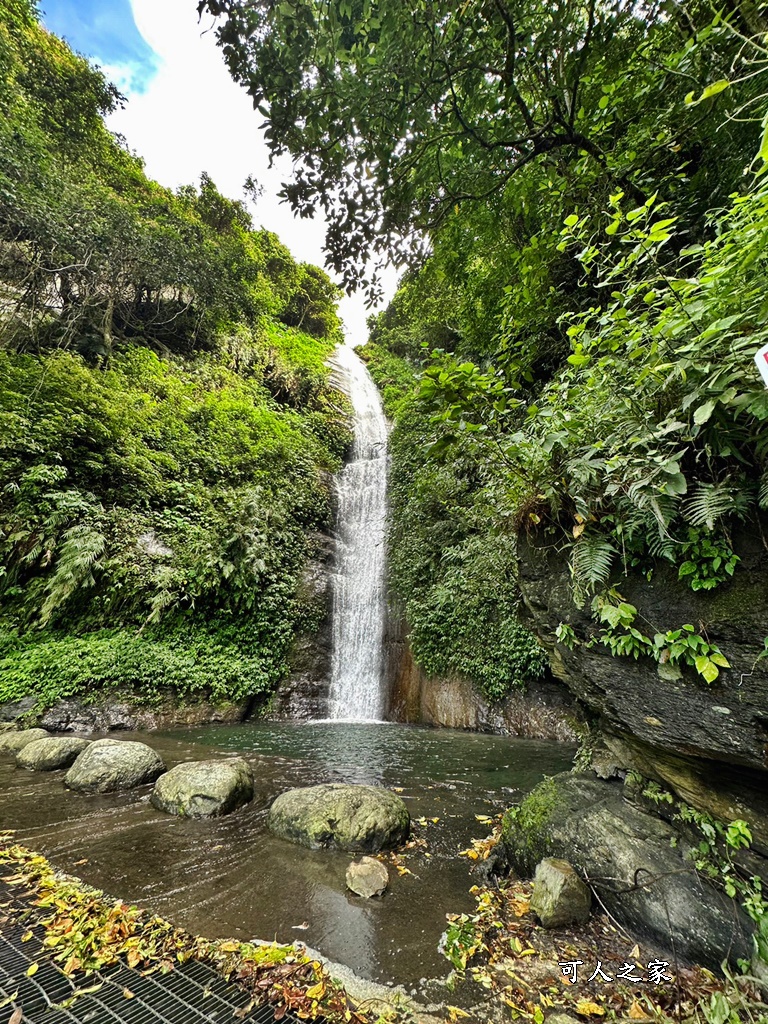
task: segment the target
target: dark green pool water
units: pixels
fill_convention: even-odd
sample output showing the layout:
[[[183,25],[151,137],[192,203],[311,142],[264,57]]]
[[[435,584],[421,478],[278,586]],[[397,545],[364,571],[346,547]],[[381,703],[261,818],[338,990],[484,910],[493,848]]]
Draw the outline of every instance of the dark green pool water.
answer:
[[[210,821],[183,820],[157,812],[148,804],[148,790],[118,795],[85,797],[65,790],[61,773],[30,773],[5,760],[0,763],[0,827],[17,829],[19,840],[45,853],[58,866],[115,895],[148,907],[188,930],[210,937],[262,938],[304,942],[369,979],[413,985],[421,978],[445,974],[449,966],[436,949],[448,913],[472,909],[470,863],[456,854],[487,831],[474,815],[491,815],[516,801],[545,776],[569,768],[574,750],[559,744],[452,731],[377,724],[256,723],[147,734],[119,734],[119,738],[139,739],[155,747],[170,767],[179,762],[238,752],[253,765],[257,796],[251,805],[226,818]],[[330,781],[376,783],[400,789],[414,820],[438,818],[438,822],[414,826],[414,834],[427,839],[429,856],[414,852],[402,861],[412,873],[401,876],[390,869],[390,889],[383,898],[365,901],[346,892],[344,878],[350,855],[301,848],[273,837],[264,827],[267,808],[276,795],[287,788]]]

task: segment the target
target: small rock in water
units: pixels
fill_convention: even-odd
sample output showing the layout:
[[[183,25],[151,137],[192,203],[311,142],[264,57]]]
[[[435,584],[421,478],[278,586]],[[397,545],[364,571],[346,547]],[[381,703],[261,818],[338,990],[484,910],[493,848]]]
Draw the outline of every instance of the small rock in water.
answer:
[[[387,889],[389,878],[387,868],[379,861],[370,857],[364,857],[359,861],[353,861],[349,866],[346,873],[346,884],[351,891],[365,898],[381,895]]]
[[[86,738],[71,737],[48,737],[34,740],[23,747],[17,755],[16,760],[18,766],[35,771],[49,771],[68,768],[72,765],[78,756],[91,743]]]
[[[589,917],[591,905],[591,894],[589,889],[568,861],[555,858],[546,858],[537,865],[535,875],[530,907],[545,928],[555,928],[579,922],[585,922]]]
[[[39,728],[34,728],[18,731],[4,731],[0,736],[0,753],[5,754],[15,755],[28,744],[36,740],[48,738],[50,734],[46,730]]]

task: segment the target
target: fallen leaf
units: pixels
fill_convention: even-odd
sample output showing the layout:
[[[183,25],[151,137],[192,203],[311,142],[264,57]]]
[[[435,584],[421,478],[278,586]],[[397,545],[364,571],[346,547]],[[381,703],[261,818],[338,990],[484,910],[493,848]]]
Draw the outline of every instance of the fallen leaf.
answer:
[[[31,977],[35,975],[39,969],[39,964],[36,962],[32,962],[26,972],[27,977]]]
[[[131,999],[135,997],[135,995],[132,991],[125,987],[122,991],[123,996],[127,999]]]
[[[584,1016],[601,1016],[605,1015],[605,1008],[587,999],[579,999],[575,1005],[575,1009],[578,1014]]]
[[[9,1019],[8,1024],[21,1024],[23,1016],[23,1012],[21,1007],[16,1007]]]
[[[647,1011],[636,999],[630,1006],[628,1017],[634,1020],[646,1020],[650,1019]]]

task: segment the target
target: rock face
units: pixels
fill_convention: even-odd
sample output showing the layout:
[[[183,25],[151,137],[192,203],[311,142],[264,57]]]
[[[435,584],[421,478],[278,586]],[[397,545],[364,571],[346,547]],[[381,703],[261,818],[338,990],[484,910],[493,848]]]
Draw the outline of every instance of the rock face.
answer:
[[[530,877],[537,863],[547,857],[564,858],[584,872],[608,911],[631,931],[667,949],[674,947],[678,956],[716,970],[722,961],[750,957],[752,924],[736,903],[701,879],[683,852],[689,841],[676,828],[627,800],[621,783],[602,781],[591,776],[563,773],[539,785],[518,808],[505,816],[501,841],[511,866],[524,877]]]
[[[307,626],[296,636],[290,655],[288,676],[278,689],[272,702],[267,717],[272,720],[305,720],[327,716],[329,682],[331,674],[332,624],[332,571],[334,544],[332,536],[323,532],[316,532],[309,537],[314,552],[306,565],[299,583],[298,598],[302,605]],[[335,494],[331,476],[321,480],[335,504]]]
[[[530,908],[545,928],[556,928],[575,923],[583,923],[589,918],[591,903],[591,892],[576,872],[571,864],[566,861],[555,858],[545,858],[536,867]]]
[[[165,765],[159,755],[147,745],[139,742],[102,739],[91,743],[80,753],[65,777],[65,786],[80,792],[95,792],[102,793],[129,789],[155,781],[165,770]]]
[[[271,806],[268,817],[268,826],[276,834],[291,841],[313,848],[332,848],[350,851],[372,852],[397,846],[407,839],[410,828],[410,817],[404,802],[395,794],[380,787],[337,784],[327,784],[291,790],[280,795]]]
[[[253,776],[249,766],[241,757],[225,760],[210,760],[177,765],[157,780],[150,799],[153,806],[168,813],[191,817],[211,817],[229,814],[252,799],[254,791]]]
[[[349,866],[346,873],[346,883],[348,888],[356,894],[365,898],[369,898],[383,894],[388,885],[389,877],[386,866],[376,859],[369,857],[364,857],[359,861],[352,862]]]
[[[612,657],[604,646],[579,644],[573,650],[555,641],[555,632],[560,622],[570,623],[581,640],[595,628],[587,608],[579,609],[573,604],[567,563],[554,549],[521,546],[520,581],[531,625],[550,652],[553,673],[598,717],[602,726],[619,735],[625,735],[673,756],[740,766],[759,773],[763,780],[756,787],[764,790],[768,756],[768,660],[756,661],[763,648],[768,602],[768,555],[757,532],[734,537],[734,545],[742,559],[732,580],[711,591],[694,592],[678,579],[675,567],[657,567],[650,582],[640,576],[621,581],[621,595],[661,631],[678,628],[685,623],[704,624],[709,640],[719,646],[731,664],[711,686],[703,683],[691,669],[659,664],[649,657]]]
[[[0,755],[15,755],[27,745],[37,740],[49,738],[49,734],[46,730],[38,728],[16,731],[7,731],[0,733]]]
[[[77,733],[152,730],[184,725],[198,725],[213,722],[240,722],[246,717],[249,702],[243,701],[237,704],[212,704],[205,702],[190,704],[179,704],[173,698],[158,707],[142,707],[133,701],[130,694],[113,695],[97,703],[86,703],[75,698],[58,701],[41,716],[40,721],[43,726],[57,732],[73,731]]]
[[[90,741],[76,737],[51,737],[35,740],[23,747],[17,755],[16,760],[18,766],[35,771],[49,771],[69,768],[74,762],[80,753],[88,746]]]

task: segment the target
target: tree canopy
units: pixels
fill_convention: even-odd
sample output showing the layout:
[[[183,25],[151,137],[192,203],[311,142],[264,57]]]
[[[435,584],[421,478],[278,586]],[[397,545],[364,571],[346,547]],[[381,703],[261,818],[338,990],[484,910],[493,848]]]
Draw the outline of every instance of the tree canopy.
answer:
[[[637,203],[662,185],[683,182],[691,195],[692,214],[701,218],[723,179],[705,142],[720,125],[719,164],[740,160],[740,123],[722,123],[722,107],[683,105],[683,98],[729,76],[742,44],[735,30],[748,32],[766,27],[751,3],[733,3],[728,26],[706,0],[690,4],[592,0],[526,1],[512,5],[505,0],[329,0],[200,0],[199,9],[223,17],[218,33],[232,75],[246,87],[265,120],[266,138],[273,154],[290,153],[297,163],[283,194],[303,217],[320,207],[328,218],[327,247],[331,263],[350,287],[371,285],[364,266],[372,254],[419,262],[437,229],[465,202],[494,206],[528,165],[551,168],[599,188],[604,196],[620,187]],[[741,94],[722,99],[735,110],[750,90],[746,83]]]

